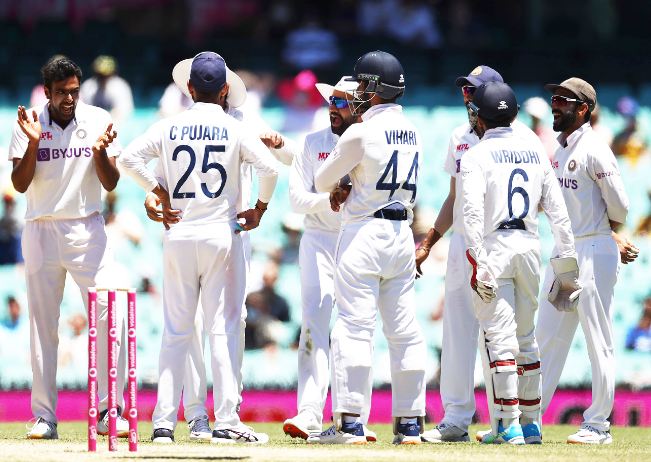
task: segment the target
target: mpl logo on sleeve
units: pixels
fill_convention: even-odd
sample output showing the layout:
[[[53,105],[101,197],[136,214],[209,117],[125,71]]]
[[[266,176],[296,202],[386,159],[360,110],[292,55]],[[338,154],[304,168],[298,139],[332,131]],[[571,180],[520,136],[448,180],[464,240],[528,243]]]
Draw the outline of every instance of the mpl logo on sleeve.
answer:
[[[37,154],[37,161],[49,161],[51,157],[50,156],[50,148],[39,148]]]

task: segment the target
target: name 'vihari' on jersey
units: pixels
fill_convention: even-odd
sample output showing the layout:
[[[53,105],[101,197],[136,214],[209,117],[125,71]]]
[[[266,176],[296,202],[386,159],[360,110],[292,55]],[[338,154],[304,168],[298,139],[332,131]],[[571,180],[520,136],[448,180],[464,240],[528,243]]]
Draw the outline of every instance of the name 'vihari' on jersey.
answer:
[[[385,132],[385,137],[388,144],[397,144],[416,145],[417,143],[416,132],[409,130],[389,130]]]
[[[525,163],[531,163],[540,164],[540,160],[537,152],[533,151],[526,151],[492,150],[491,153],[493,159],[495,163],[512,163],[516,164]]]
[[[228,129],[215,126],[199,125],[192,125],[190,126],[184,126],[180,127],[180,140],[202,140],[219,141],[228,140]],[[170,128],[169,134],[170,140],[176,140],[179,135],[179,127],[172,125]]]

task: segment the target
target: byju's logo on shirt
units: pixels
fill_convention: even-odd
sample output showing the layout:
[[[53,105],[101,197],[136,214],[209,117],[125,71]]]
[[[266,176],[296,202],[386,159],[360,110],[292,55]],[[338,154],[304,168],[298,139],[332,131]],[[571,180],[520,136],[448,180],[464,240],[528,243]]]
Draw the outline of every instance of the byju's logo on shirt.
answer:
[[[69,158],[92,157],[92,147],[80,147],[78,148],[63,148],[59,149],[55,148],[39,148],[37,154],[37,161],[48,161],[63,158]]]
[[[49,161],[50,159],[50,149],[48,148],[40,148],[39,150],[38,148],[37,159],[39,161]]]

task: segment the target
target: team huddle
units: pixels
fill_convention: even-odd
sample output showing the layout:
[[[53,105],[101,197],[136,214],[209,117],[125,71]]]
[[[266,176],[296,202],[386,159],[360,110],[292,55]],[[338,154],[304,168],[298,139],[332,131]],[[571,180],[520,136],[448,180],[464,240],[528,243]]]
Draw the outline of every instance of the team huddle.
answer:
[[[538,136],[516,119],[519,108],[516,96],[497,71],[484,65],[457,79],[469,120],[452,132],[444,169],[450,176],[449,193],[433,226],[417,250],[410,227],[417,198],[419,166],[429,149],[397,101],[405,91],[406,74],[396,56],[376,50],[359,58],[351,74],[333,84],[315,84],[329,106],[330,127],[306,135],[303,148],[237,110],[246,100],[246,86],[217,53],[204,52],[176,64],[172,74],[177,87],[195,103],[182,113],[159,121],[122,149],[107,111],[79,102],[80,68],[66,57],[54,57],[41,69],[48,103],[30,110],[20,106],[9,153],[14,189],[27,195],[27,211],[23,245],[28,293],[33,380],[32,409],[35,420],[26,437],[36,439],[58,439],[56,411],[57,327],[66,271],[71,274],[83,295],[93,286],[111,287],[110,256],[101,211],[100,189],[113,190],[124,171],[146,191],[146,216],[163,224],[163,331],[160,355],[157,403],[153,417],[153,443],[173,443],[181,395],[191,439],[222,443],[264,444],[270,438],[240,421],[247,283],[252,249],[248,233],[258,227],[272,199],[281,163],[289,166],[289,198],[293,210],[306,216],[299,254],[302,318],[298,352],[298,414],[283,423],[284,433],[314,444],[366,444],[378,438],[368,426],[372,387],[373,338],[378,311],[389,347],[394,445],[469,441],[468,428],[475,413],[473,365],[479,347],[492,426],[475,437],[482,443],[542,444],[542,417],[556,390],[578,323],[585,334],[592,370],[592,402],[578,431],[567,438],[569,444],[611,444],[609,417],[614,403],[614,366],[611,311],[619,262],[633,262],[639,250],[615,231],[626,221],[628,201],[613,152],[593,133],[589,120],[598,98],[592,85],[576,77],[548,86],[558,145],[552,164]],[[440,389],[445,415],[437,427],[425,429],[426,343],[415,315],[414,284],[432,247],[452,227],[446,274]],[[546,215],[556,242],[539,297],[541,264],[538,213]],[[108,434],[106,364],[100,364],[98,434]],[[214,423],[212,429],[206,407],[206,373],[203,348],[207,337],[212,368]],[[118,382],[119,407],[124,410],[125,348],[120,346]],[[107,336],[107,299],[99,295],[98,336]],[[333,425],[323,430],[323,415],[329,386],[331,390]],[[118,436],[128,437],[128,420],[118,417]],[[258,199],[251,207],[253,173],[258,179]],[[336,303],[337,313],[332,332],[328,326]],[[77,156],[52,155],[67,150],[85,154]],[[124,346],[124,312],[119,337]]]

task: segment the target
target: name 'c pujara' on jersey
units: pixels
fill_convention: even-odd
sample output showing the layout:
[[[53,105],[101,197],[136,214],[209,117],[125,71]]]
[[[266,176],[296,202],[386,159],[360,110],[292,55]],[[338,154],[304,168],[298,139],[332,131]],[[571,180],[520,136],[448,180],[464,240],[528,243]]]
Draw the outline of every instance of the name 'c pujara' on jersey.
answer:
[[[187,140],[196,141],[206,140],[211,141],[228,141],[228,129],[215,126],[194,125],[178,127],[172,124],[169,131],[169,140],[176,140],[179,135],[180,130],[180,140],[183,141]]]

